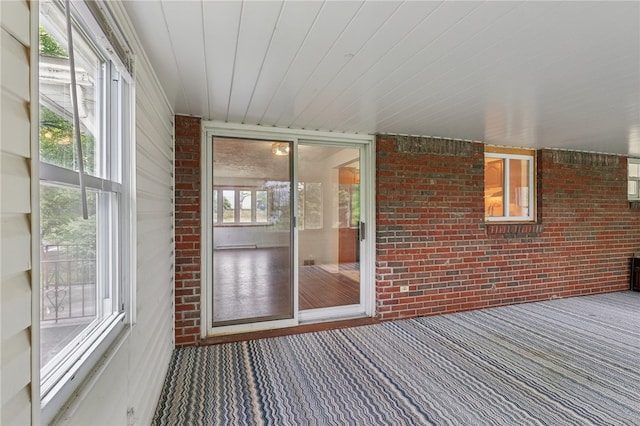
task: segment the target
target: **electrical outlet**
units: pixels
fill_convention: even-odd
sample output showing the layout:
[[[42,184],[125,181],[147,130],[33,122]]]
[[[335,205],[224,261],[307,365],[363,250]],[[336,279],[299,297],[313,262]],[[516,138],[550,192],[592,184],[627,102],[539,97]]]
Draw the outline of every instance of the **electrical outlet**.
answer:
[[[409,291],[409,286],[405,285],[404,286],[400,286],[400,292],[405,293]]]

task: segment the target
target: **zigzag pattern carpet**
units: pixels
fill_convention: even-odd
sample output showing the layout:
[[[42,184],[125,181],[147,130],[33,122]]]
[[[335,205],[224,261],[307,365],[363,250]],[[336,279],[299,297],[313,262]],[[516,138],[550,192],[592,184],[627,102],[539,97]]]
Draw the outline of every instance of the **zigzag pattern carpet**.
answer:
[[[154,425],[551,425],[640,425],[640,293],[622,292],[518,305],[447,315],[389,322],[374,325],[205,347],[176,349],[154,419]]]

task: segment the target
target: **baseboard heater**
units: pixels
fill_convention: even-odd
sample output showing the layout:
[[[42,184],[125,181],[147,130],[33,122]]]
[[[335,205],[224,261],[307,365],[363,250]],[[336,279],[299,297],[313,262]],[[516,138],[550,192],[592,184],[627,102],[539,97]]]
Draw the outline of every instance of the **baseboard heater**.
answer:
[[[237,244],[233,245],[219,245],[215,246],[216,251],[217,250],[234,249],[257,249],[257,245],[255,244]]]

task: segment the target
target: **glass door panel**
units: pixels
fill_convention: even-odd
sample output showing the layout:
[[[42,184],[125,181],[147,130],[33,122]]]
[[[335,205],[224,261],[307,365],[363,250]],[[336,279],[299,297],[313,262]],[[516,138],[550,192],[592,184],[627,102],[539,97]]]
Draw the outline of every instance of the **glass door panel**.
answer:
[[[290,143],[213,137],[213,218],[213,326],[220,326],[289,318],[293,318],[293,294],[291,234],[292,196]]]
[[[329,308],[361,304],[360,275],[360,150],[357,148],[301,143],[299,147],[299,158],[297,191],[298,199],[298,271],[299,307],[300,311],[323,308]]]

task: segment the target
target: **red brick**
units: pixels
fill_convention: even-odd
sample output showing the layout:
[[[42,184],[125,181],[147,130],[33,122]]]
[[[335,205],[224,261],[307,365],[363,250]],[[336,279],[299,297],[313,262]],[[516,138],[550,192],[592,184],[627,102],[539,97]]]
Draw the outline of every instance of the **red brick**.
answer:
[[[614,167],[601,167],[601,154],[569,154],[569,158],[580,156],[580,164],[564,164],[555,160],[564,154],[548,150],[540,150],[538,161],[538,214],[542,229],[532,225],[519,225],[523,235],[505,235],[507,226],[489,229],[500,233],[487,233],[484,221],[483,180],[483,144],[469,143],[468,155],[449,156],[417,153],[406,154],[396,151],[396,136],[377,136],[377,147],[377,237],[376,264],[378,317],[382,319],[407,318],[415,306],[417,315],[427,315],[545,299],[628,289],[629,258],[640,245],[640,211],[630,210],[626,198],[626,161],[610,157],[605,160]],[[436,288],[440,296],[426,294],[417,298],[415,304],[407,305],[399,286],[407,283],[418,288],[423,284]],[[421,241],[417,236],[430,236]]]

